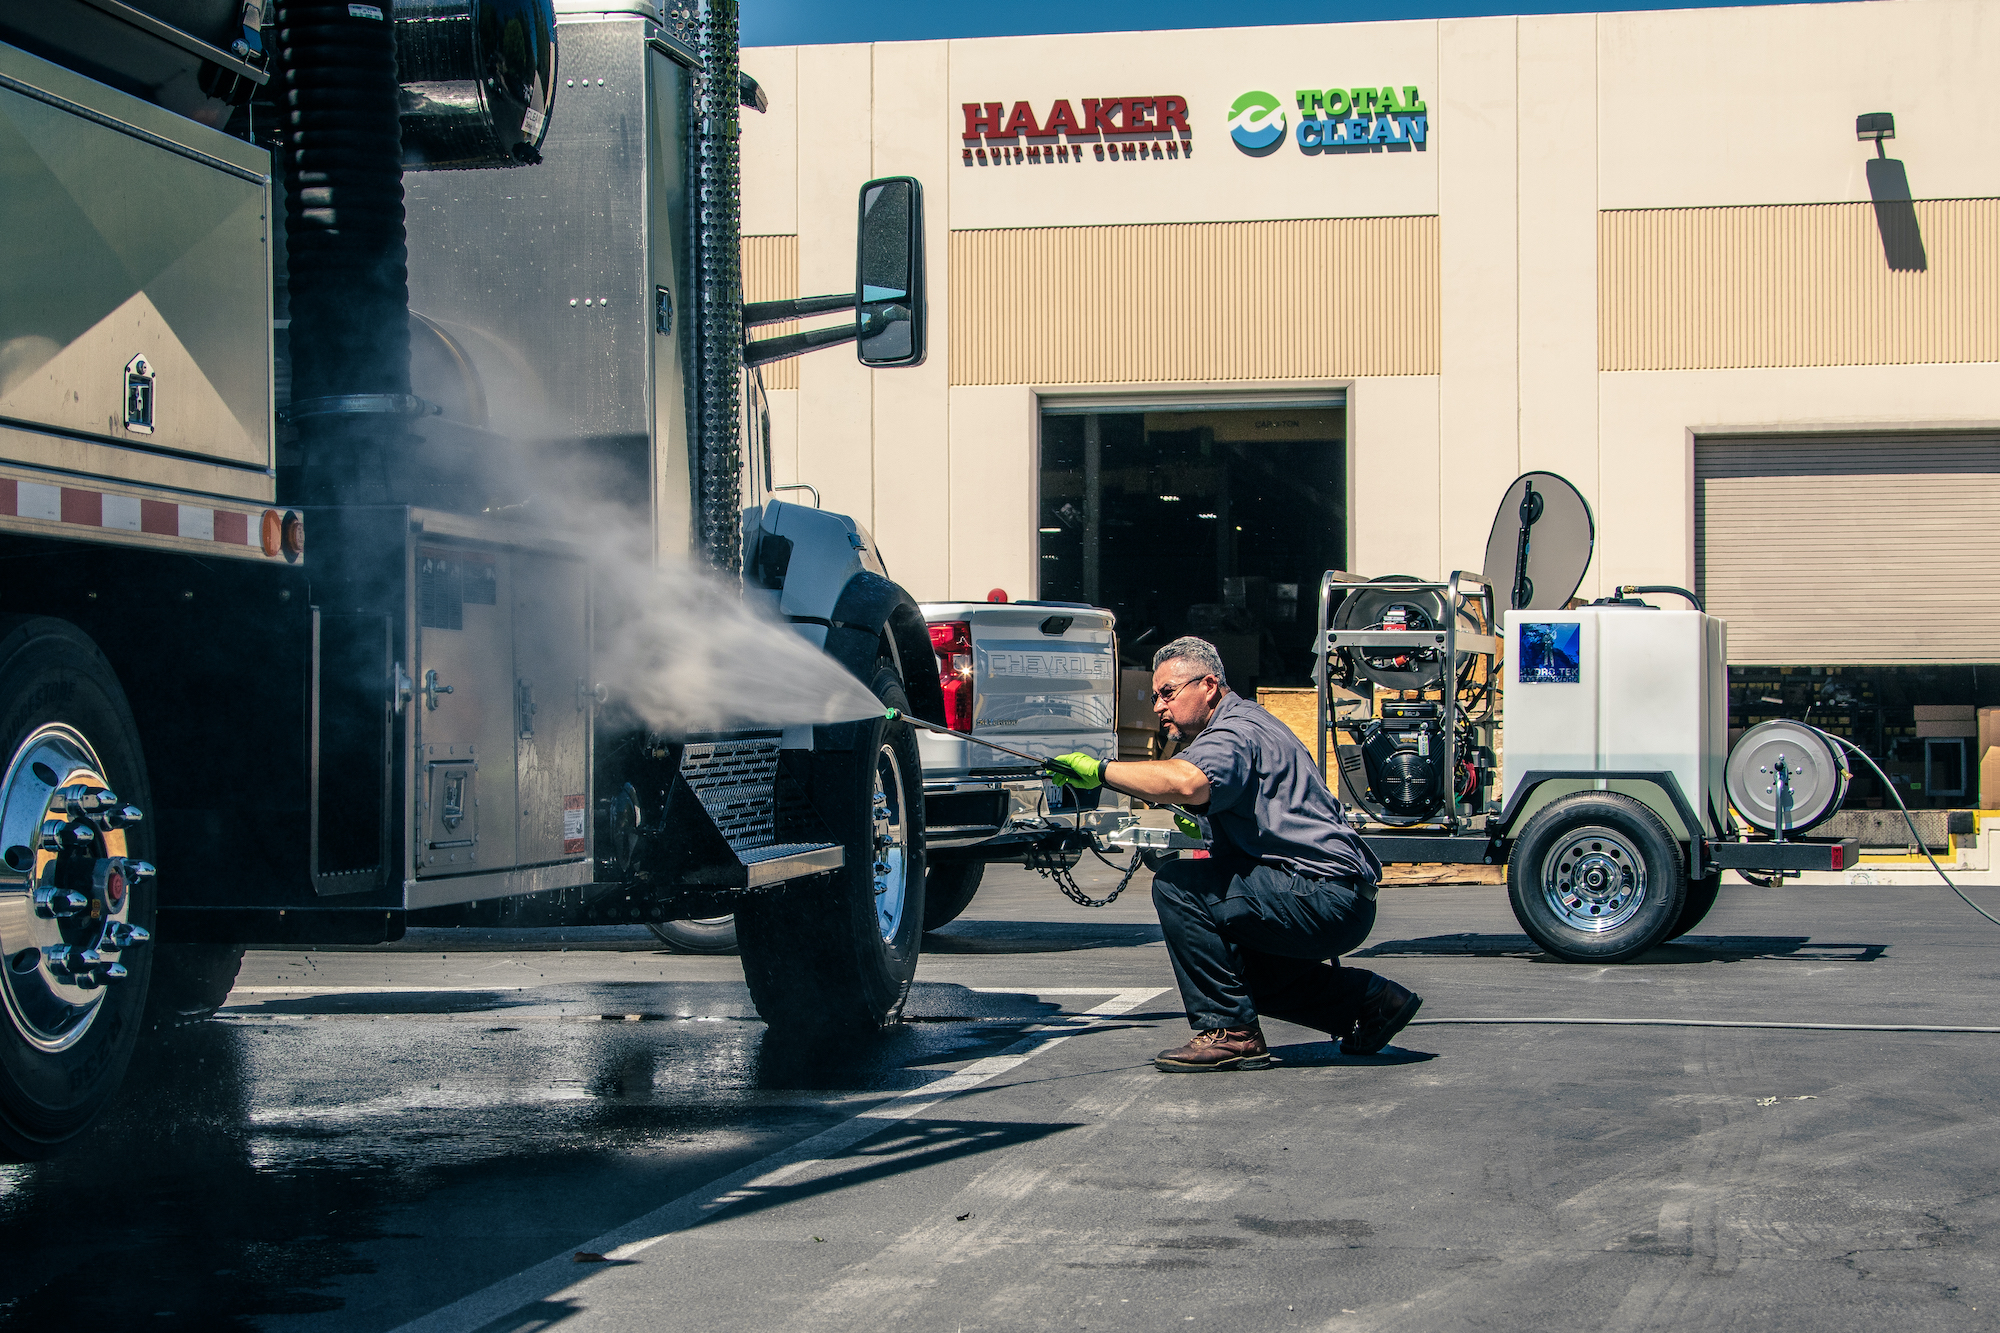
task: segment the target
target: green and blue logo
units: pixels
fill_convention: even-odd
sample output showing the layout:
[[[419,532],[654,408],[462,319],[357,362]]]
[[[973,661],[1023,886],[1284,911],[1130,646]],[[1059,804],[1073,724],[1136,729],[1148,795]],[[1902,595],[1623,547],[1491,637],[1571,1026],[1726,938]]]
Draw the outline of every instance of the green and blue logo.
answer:
[[[1300,152],[1309,156],[1324,154],[1425,151],[1430,131],[1429,109],[1417,85],[1386,85],[1349,88],[1301,89],[1295,93],[1298,115],[1295,134]],[[1281,146],[1288,130],[1288,115],[1276,96],[1260,89],[1242,93],[1230,108],[1230,134],[1240,150],[1254,157],[1268,156]]]
[[[1229,114],[1229,132],[1239,149],[1256,157],[1268,154],[1281,144],[1287,129],[1286,116],[1279,99],[1269,92],[1253,89],[1240,95],[1231,106]]]

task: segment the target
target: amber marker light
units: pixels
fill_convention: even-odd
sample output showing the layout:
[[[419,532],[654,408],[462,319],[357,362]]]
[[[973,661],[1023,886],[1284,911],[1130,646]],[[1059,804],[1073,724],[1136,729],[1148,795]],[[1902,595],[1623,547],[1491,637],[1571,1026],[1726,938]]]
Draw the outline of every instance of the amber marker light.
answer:
[[[266,509],[262,515],[260,528],[261,548],[266,557],[276,557],[281,549],[283,523],[280,514],[275,509]]]
[[[302,557],[304,545],[304,527],[303,516],[294,510],[289,510],[283,515],[281,537],[281,547],[284,555],[288,562],[295,562]]]

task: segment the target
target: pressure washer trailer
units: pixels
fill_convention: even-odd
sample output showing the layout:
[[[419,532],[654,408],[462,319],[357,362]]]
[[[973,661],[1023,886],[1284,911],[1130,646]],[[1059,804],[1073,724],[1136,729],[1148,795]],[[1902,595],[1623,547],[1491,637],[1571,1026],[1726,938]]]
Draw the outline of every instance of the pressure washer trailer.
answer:
[[[1329,571],[1321,581],[1317,647],[1319,756],[1363,836],[1384,863],[1506,864],[1511,907],[1523,929],[1547,953],[1570,962],[1625,962],[1694,928],[1716,901],[1723,871],[1837,871],[1856,864],[1858,842],[1801,837],[1840,807],[1848,777],[1841,757],[1819,732],[1786,720],[1763,723],[1728,746],[1727,626],[1683,588],[1627,586],[1587,606],[1573,603],[1594,548],[1594,522],[1581,493],[1556,474],[1533,471],[1509,485],[1490,533],[1483,573],[1456,572],[1443,581]],[[1167,851],[1197,845],[1168,830],[1133,829],[1113,842]],[[1499,791],[1490,789],[1497,751],[1505,760]],[[1666,607],[1643,600],[1656,594],[1677,599]]]

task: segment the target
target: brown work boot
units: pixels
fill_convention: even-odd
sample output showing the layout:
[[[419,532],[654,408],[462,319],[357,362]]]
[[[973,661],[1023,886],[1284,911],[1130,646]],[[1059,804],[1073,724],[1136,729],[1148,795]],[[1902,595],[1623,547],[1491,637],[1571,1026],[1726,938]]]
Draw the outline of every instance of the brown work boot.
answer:
[[[1205,1030],[1199,1032],[1184,1046],[1159,1053],[1155,1058],[1156,1069],[1166,1072],[1201,1072],[1242,1069],[1261,1069],[1269,1066],[1272,1060],[1258,1026]]]
[[[1420,997],[1386,978],[1377,976],[1371,981],[1353,1031],[1341,1040],[1341,1053],[1352,1056],[1377,1054],[1415,1016],[1422,1002]]]

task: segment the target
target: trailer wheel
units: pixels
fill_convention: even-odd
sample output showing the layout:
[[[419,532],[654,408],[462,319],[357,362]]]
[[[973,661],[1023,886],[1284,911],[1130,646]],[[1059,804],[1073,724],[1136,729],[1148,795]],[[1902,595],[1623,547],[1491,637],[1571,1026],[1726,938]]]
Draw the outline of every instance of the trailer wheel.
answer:
[[[1716,903],[1719,893],[1721,874],[1716,870],[1701,880],[1691,879],[1687,881],[1686,899],[1679,917],[1666,938],[1677,939],[1689,933],[1699,925]]]
[[[148,992],[146,1027],[167,1031],[196,1024],[211,1018],[226,1001],[238,975],[245,950],[241,945],[181,942],[163,942],[155,946],[158,951]]]
[[[1563,796],[1534,814],[1516,841],[1508,862],[1509,898],[1522,929],[1547,952],[1565,961],[1607,963],[1628,961],[1668,938],[1686,903],[1686,881],[1680,847],[1660,818],[1638,800],[1619,793],[1588,791]]]
[[[985,866],[983,862],[969,861],[930,865],[926,876],[925,893],[924,928],[926,933],[940,929],[958,918],[971,903],[981,883]]]
[[[72,625],[46,618],[0,617],[0,1153],[23,1160],[49,1156],[79,1136],[117,1091],[142,1027],[153,949],[146,945],[156,920],[152,869],[140,859],[151,854],[150,829],[138,820],[151,798],[137,730],[116,676],[91,640]]]
[[[648,923],[649,930],[672,952],[688,954],[715,955],[735,954],[738,950],[738,937],[735,919],[731,914],[716,917]]]
[[[755,898],[735,915],[746,980],[757,1008],[774,1032],[790,1035],[873,1031],[899,1022],[917,963],[923,921],[925,876],[922,770],[912,727],[876,716],[857,724],[861,733],[852,751],[815,751],[812,772],[812,799],[845,850],[845,865],[839,870],[788,885],[776,893]],[[878,662],[871,688],[884,703],[902,711],[909,704],[892,664]]]

